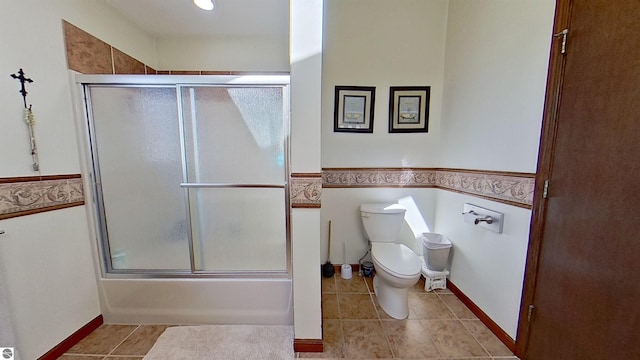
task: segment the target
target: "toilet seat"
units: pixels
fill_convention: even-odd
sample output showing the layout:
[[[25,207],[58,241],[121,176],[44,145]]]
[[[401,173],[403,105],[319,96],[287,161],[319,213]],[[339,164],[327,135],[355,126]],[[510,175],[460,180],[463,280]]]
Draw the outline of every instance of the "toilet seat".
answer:
[[[408,279],[412,278],[421,273],[422,268],[418,257],[413,251],[403,244],[391,243],[372,243],[372,249],[371,253],[375,264],[376,263],[385,271],[396,278]]]

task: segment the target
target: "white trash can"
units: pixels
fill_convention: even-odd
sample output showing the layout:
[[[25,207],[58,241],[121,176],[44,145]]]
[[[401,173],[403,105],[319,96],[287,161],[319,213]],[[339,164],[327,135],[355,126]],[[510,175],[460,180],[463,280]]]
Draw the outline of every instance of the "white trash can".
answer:
[[[423,254],[427,268],[434,271],[442,271],[446,268],[448,261],[450,249],[452,245],[451,241],[446,237],[440,234],[434,233],[423,233],[422,238],[423,250]]]

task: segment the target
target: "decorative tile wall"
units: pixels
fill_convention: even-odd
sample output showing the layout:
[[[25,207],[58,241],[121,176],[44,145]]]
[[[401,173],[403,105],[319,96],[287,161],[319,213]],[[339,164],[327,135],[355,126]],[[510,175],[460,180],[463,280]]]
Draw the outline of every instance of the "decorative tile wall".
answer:
[[[520,207],[532,209],[535,174],[471,170],[424,168],[325,168],[321,174],[310,173],[300,174],[291,174],[290,189],[290,197],[292,208],[320,208],[322,188],[349,188],[366,187],[373,188],[396,187],[436,188],[467,194]],[[156,70],[148,66],[67,22],[63,21],[67,58],[69,68],[85,74],[157,74],[180,75],[240,75],[248,72],[226,71],[196,71]]]
[[[323,171],[323,187],[327,188],[350,187],[435,187],[436,183],[436,169],[404,168],[325,168]]]
[[[253,75],[260,74],[259,72],[235,71],[186,70],[157,70],[147,65],[103,41],[79,28],[63,20],[63,28],[67,57],[68,68],[79,72],[83,74],[142,74],[153,75],[157,74],[164,75],[242,75],[249,74]],[[289,74],[285,72],[262,72],[265,74]]]
[[[305,174],[292,173],[290,180],[290,202],[292,208],[321,208],[321,196],[323,184],[322,174],[318,173],[303,173]]]
[[[70,207],[84,205],[84,192],[82,179],[80,174],[75,174],[71,175],[62,175],[35,177],[7,178],[0,178],[0,219],[4,219]]]
[[[84,74],[156,74],[156,70],[150,67],[112,46],[79,28],[63,20],[63,28],[67,59],[68,68]]]
[[[113,65],[110,45],[63,20],[63,28],[67,58],[68,68],[86,74],[113,74]]]
[[[532,205],[535,180],[535,174],[473,170],[414,168],[325,168],[322,175],[324,188],[390,187],[406,187],[435,188],[467,194],[503,203],[530,209]]]
[[[448,170],[444,169],[437,172],[437,182],[436,186],[441,189],[463,193],[480,197],[499,202],[531,209],[533,202],[533,197],[535,181],[535,174],[504,173],[457,170]]]

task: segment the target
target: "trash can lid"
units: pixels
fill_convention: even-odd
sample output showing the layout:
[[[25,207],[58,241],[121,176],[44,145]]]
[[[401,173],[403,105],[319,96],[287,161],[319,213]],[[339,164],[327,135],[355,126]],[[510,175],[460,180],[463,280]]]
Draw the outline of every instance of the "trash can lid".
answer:
[[[435,233],[423,233],[422,238],[422,242],[424,246],[430,249],[434,249],[447,248],[451,247],[452,245],[451,241],[446,237],[441,234]]]

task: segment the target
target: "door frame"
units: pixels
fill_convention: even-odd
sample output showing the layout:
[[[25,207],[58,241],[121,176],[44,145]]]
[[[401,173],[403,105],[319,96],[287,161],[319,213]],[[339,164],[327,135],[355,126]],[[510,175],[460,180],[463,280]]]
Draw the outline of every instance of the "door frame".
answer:
[[[529,306],[533,304],[537,282],[538,267],[544,229],[547,204],[544,194],[545,181],[551,178],[557,128],[557,111],[561,98],[565,65],[566,60],[562,50],[562,36],[552,35],[545,100],[539,149],[530,228],[529,243],[527,253],[516,340],[516,355],[522,359],[526,353],[528,344],[530,327],[530,319]],[[572,4],[572,0],[556,0],[556,7],[552,34],[557,34],[569,27]]]

